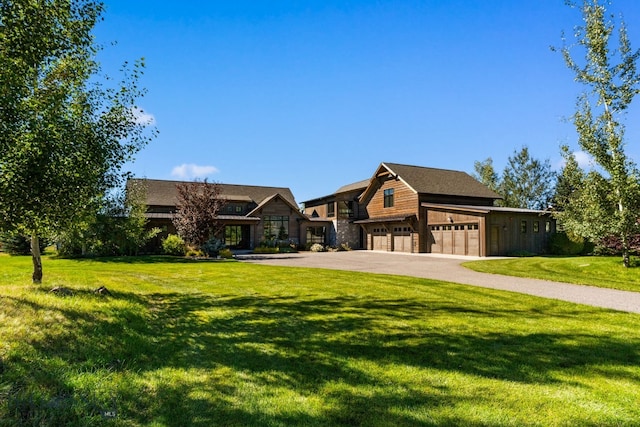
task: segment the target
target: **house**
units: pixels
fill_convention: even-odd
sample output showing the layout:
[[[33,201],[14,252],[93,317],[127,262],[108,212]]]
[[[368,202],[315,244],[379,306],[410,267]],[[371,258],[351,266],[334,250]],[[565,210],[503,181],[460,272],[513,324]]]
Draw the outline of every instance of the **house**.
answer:
[[[310,220],[308,227],[312,227],[316,239],[321,241],[319,231],[325,229],[324,243],[335,245],[347,244],[353,248],[414,253],[432,253],[480,256],[505,255],[521,251],[544,253],[549,235],[555,231],[555,222],[548,211],[506,208],[493,206],[501,197],[465,172],[390,163],[381,163],[369,179],[342,187],[333,194],[303,202],[304,212]]]
[[[218,217],[223,226],[223,239],[226,246],[232,249],[253,249],[268,240],[279,239],[289,241],[296,244],[300,243],[300,231],[307,221],[306,216],[300,211],[290,188],[224,184],[216,184],[221,188],[220,197],[226,201]],[[149,246],[158,248],[161,240],[169,234],[175,234],[176,230],[172,222],[178,201],[177,185],[186,183],[179,181],[144,179],[133,179],[127,184],[141,186],[144,190],[149,226],[161,228],[161,232]]]
[[[224,227],[223,237],[225,245],[232,249],[251,249],[274,239],[285,240],[294,244],[306,245],[317,243],[333,246],[347,245],[354,249],[360,249],[414,253],[432,253],[477,256],[507,255],[519,252],[544,253],[549,237],[555,230],[555,222],[549,211],[496,207],[495,203],[501,197],[465,172],[392,163],[381,163],[370,178],[340,187],[333,194],[306,201],[300,210],[289,188],[276,187],[218,184],[226,204],[218,217]],[[177,185],[184,182],[142,179],[136,181],[146,189],[147,216],[150,226],[161,228],[162,232],[153,244],[158,245],[161,238],[176,232],[171,220],[177,204]]]

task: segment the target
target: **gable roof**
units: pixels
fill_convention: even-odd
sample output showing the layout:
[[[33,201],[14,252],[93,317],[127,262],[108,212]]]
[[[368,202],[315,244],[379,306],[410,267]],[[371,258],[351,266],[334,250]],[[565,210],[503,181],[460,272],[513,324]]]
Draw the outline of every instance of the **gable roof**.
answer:
[[[268,198],[277,194],[293,206],[298,206],[290,188],[226,184],[215,183],[221,187],[221,197],[229,201],[233,201],[254,202],[259,205]],[[177,202],[177,190],[176,185],[190,183],[185,181],[160,180],[135,178],[130,180],[133,184],[142,184],[146,190],[146,196],[145,203],[149,206],[176,206]]]
[[[492,199],[500,199],[501,197],[486,186],[467,173],[459,171],[433,168],[392,163],[381,163],[374,174],[369,184],[362,197],[372,189],[376,182],[375,177],[382,176],[388,174],[402,181],[415,192],[419,194],[425,194],[457,196],[487,198]]]
[[[297,213],[299,217],[306,218],[306,217],[299,209],[296,205],[289,202],[288,200],[278,193],[276,193],[266,198],[257,205],[252,211],[247,214],[247,216],[251,216],[256,214],[265,206],[272,201],[279,198],[292,209],[293,212]]]

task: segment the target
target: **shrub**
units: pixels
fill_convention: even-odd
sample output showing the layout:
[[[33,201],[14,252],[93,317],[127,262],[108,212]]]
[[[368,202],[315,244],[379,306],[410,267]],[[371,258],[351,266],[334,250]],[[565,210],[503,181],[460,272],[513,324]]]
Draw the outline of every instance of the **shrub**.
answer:
[[[322,244],[316,243],[312,245],[311,244],[310,251],[315,252],[323,252],[325,251],[325,247]]]
[[[217,257],[219,253],[225,246],[223,241],[217,238],[211,237],[201,248],[203,253],[210,257]]]
[[[352,249],[349,244],[348,241],[347,243],[343,243],[341,244],[339,249],[342,251],[351,251]]]
[[[279,253],[281,249],[277,247],[273,247],[261,246],[256,248],[252,251],[256,254],[272,254]]]
[[[227,259],[231,259],[233,258],[233,254],[231,250],[227,248],[220,250],[219,255],[222,258]]]
[[[583,238],[569,233],[559,232],[551,234],[549,241],[549,250],[552,255],[576,255],[583,254],[588,246]]]
[[[168,255],[179,256],[184,256],[186,252],[186,246],[184,240],[180,236],[173,234],[169,234],[166,238],[162,240],[162,248],[164,253]]]

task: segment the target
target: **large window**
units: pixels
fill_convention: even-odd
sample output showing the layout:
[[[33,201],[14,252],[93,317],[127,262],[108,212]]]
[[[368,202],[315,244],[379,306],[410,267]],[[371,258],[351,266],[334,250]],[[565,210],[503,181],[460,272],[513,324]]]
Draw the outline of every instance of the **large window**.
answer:
[[[228,225],[224,227],[224,242],[227,247],[236,248],[243,248],[247,243],[246,239],[248,236],[248,227],[240,225]]]
[[[354,218],[353,201],[343,201],[338,203],[339,209],[338,213],[341,218]]]
[[[385,189],[384,192],[384,207],[386,208],[395,206],[394,205],[394,189]]]
[[[271,239],[284,240],[288,239],[289,225],[289,216],[263,216],[264,234],[264,238],[268,240]]]
[[[325,240],[326,228],[322,226],[317,226],[313,227],[307,227],[307,243],[319,243],[324,244]]]

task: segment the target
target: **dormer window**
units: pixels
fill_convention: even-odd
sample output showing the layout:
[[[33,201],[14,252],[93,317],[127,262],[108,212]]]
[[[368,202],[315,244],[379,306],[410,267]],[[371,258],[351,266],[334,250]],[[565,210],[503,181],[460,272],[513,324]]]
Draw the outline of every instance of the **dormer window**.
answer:
[[[394,189],[390,188],[392,189],[385,189],[384,192],[384,207],[386,208],[395,206],[394,205]]]

